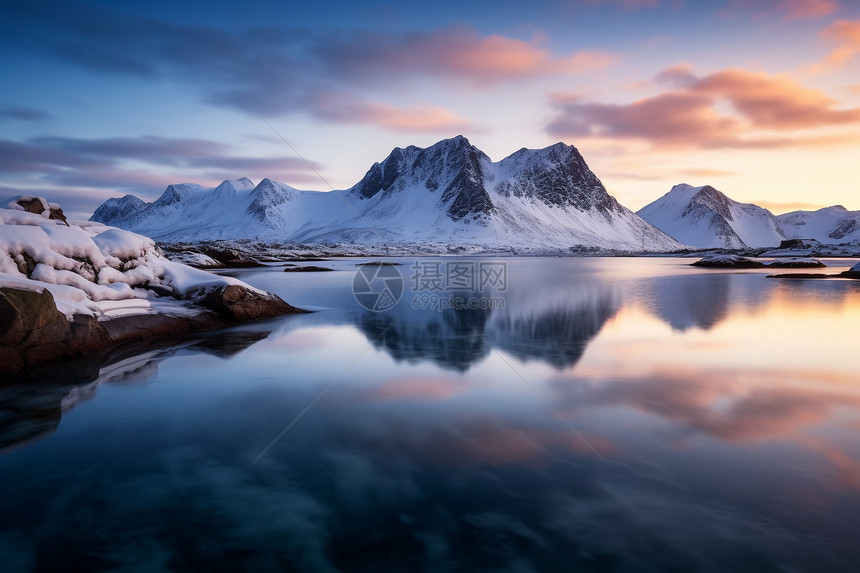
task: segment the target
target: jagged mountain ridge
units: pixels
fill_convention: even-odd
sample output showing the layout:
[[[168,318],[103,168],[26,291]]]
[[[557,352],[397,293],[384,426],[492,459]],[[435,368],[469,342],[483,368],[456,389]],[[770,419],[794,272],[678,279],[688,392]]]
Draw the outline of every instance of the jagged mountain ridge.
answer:
[[[846,243],[860,240],[860,211],[850,211],[840,204],[813,211],[796,211],[777,216],[783,230],[788,238],[814,239],[824,243]]]
[[[681,245],[628,210],[611,197],[575,148],[561,143],[539,150],[522,149],[496,163],[461,135],[422,149],[414,146],[394,149],[384,161],[374,164],[357,184],[345,190],[327,192],[303,191],[265,178],[256,186],[246,178],[224,182],[212,190],[192,184],[170,185],[156,202],[140,204],[129,197],[109,200],[95,211],[92,220],[110,219],[113,224],[169,242],[227,239],[254,239],[285,243],[384,245],[425,243],[495,247],[531,247],[565,249],[572,247],[661,251],[679,249]]]
[[[740,249],[751,247],[776,247],[786,238],[777,218],[769,211],[756,205],[734,201],[710,185],[696,187],[686,184],[674,185],[668,193],[638,211],[638,215],[680,242],[698,248],[717,248]]]
[[[814,211],[796,211],[780,215],[774,215],[766,209],[754,204],[736,202],[710,185],[695,187],[685,184],[680,184],[675,186],[666,194],[638,211],[638,215],[680,242],[698,248],[719,248],[736,249],[778,246],[783,239],[812,239],[825,244],[840,244],[860,241],[860,211],[849,211],[839,204]]]

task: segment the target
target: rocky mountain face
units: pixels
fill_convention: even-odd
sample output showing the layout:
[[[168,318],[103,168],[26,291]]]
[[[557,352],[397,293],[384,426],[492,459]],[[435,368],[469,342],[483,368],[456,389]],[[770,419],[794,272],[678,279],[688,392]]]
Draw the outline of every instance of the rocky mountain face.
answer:
[[[106,201],[96,209],[91,219],[109,225],[114,225],[116,222],[128,220],[148,205],[146,202],[131,194],[128,194],[120,198],[111,198]]]
[[[414,146],[394,149],[384,161],[373,164],[362,179],[350,189],[328,192],[302,191],[266,178],[255,186],[247,178],[224,182],[213,190],[190,184],[170,185],[158,200],[147,204],[132,196],[107,201],[93,214],[93,220],[104,221],[169,242],[223,239],[257,239],[271,242],[316,244],[478,246],[492,249],[529,247],[564,250],[575,248],[664,251],[678,249],[681,245],[618,203],[606,190],[575,148],[561,143],[539,150],[523,149],[496,163],[461,135],[422,149]]]
[[[850,211],[840,205],[828,207],[814,211],[797,211],[775,216],[768,210],[754,204],[738,203],[710,185],[695,187],[685,184],[680,184],[673,187],[670,192],[638,211],[638,215],[680,242],[696,248],[719,248],[736,249],[778,246],[783,239],[811,239],[824,244],[835,245],[860,242],[860,211]]]
[[[696,248],[717,248],[740,249],[750,247],[776,247],[786,237],[777,218],[767,210],[753,204],[738,203],[710,185],[695,187],[685,184],[675,185],[667,194],[638,211],[638,215],[682,243]]]
[[[837,244],[860,241],[860,211],[849,211],[844,206],[836,205],[813,211],[796,211],[777,216],[780,225],[788,238],[813,239],[823,243],[833,243]]]

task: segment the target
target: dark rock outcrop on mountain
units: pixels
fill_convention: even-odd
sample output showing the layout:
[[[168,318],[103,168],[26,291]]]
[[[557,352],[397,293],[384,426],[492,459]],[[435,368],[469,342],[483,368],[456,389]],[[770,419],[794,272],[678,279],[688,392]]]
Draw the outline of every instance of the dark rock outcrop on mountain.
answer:
[[[111,198],[106,201],[96,209],[91,219],[109,225],[114,225],[128,220],[140,211],[148,204],[132,194],[128,194],[120,198]]]
[[[638,211],[638,215],[680,242],[695,248],[715,248],[738,249],[765,247],[777,247],[786,238],[777,219],[773,214],[757,205],[735,201],[710,185],[695,187],[685,184],[675,186],[666,194]]]
[[[509,252],[513,247],[560,250],[591,248],[599,249],[667,251],[681,249],[681,245],[619,204],[612,198],[575,148],[562,142],[543,149],[523,149],[496,163],[461,135],[424,148],[413,146],[394,149],[382,162],[374,163],[359,182],[349,189],[329,192],[302,191],[266,178],[255,187],[246,179],[226,181],[213,190],[190,184],[170,185],[158,200],[143,206],[129,201],[127,217],[114,216],[119,200],[104,204],[93,217],[166,242],[198,242],[220,240],[250,239],[285,244],[422,247],[431,244],[443,252],[446,248],[471,247]]]
[[[502,167],[508,167],[514,174],[507,180],[498,184],[497,191],[506,195],[537,198],[548,205],[563,206],[571,206],[581,210],[594,208],[605,213],[619,211],[619,203],[606,192],[601,182],[589,168],[577,148],[559,143],[543,150],[531,150],[524,148],[516,152],[502,161]]]

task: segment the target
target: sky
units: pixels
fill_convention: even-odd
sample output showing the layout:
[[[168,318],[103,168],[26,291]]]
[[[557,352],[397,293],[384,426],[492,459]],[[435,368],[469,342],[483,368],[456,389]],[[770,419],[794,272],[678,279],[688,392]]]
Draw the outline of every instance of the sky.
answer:
[[[192,182],[213,186],[225,179],[269,177],[303,189],[348,189],[395,147],[425,146],[461,133],[496,162],[523,147],[540,148],[560,141],[575,145],[611,194],[635,211],[678,184],[713,185],[736,200],[757,203],[777,213],[837,204],[860,210],[860,187],[856,180],[860,155],[860,3],[853,0],[555,0],[540,2],[288,2],[106,1],[50,2],[5,0],[0,13],[0,197],[36,193],[61,204],[72,216],[87,217],[107,198],[132,193],[148,201],[157,198],[169,183]]]

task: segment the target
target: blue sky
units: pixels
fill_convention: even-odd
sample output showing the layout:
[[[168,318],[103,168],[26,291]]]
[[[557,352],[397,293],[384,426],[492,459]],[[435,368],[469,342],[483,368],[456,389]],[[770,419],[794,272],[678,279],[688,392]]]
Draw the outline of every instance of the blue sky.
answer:
[[[860,210],[860,195],[852,178],[860,144],[860,7],[841,0],[717,0],[706,2],[667,0],[562,0],[525,5],[484,2],[380,3],[210,2],[6,2],[0,10],[0,66],[4,79],[0,100],[0,196],[37,192],[63,204],[68,212],[85,217],[106,198],[131,192],[151,201],[170,183],[187,181],[213,185],[226,178],[274,178],[304,189],[348,188],[395,146],[422,146],[462,133],[496,161],[522,147],[543,147],[559,141],[575,144],[613,195],[635,210],[678,183],[711,184],[737,199],[758,202],[779,212],[839,203]]]

